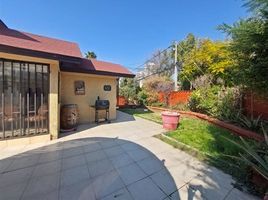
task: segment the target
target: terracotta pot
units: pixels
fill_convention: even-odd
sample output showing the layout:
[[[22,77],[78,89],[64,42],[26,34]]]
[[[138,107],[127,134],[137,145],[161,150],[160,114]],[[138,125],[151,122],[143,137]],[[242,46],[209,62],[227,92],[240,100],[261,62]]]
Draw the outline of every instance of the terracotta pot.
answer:
[[[165,111],[161,113],[162,116],[163,128],[169,130],[175,130],[177,129],[180,117],[180,114],[176,112],[173,112]]]

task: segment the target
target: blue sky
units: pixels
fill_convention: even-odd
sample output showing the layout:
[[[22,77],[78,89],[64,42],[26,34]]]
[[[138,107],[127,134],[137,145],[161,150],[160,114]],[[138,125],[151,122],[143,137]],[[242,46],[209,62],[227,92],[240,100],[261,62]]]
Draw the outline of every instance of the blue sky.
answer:
[[[246,9],[242,7],[244,1],[240,0],[60,0],[0,0],[0,18],[11,28],[62,39],[77,42],[80,46],[82,53],[88,50],[93,51],[97,54],[98,59],[119,63],[133,69],[148,59],[155,50],[167,47],[175,40],[181,40],[190,32],[200,37],[208,37],[214,39],[224,39],[226,35],[216,30],[216,27],[224,22],[230,24],[242,17],[247,16]]]

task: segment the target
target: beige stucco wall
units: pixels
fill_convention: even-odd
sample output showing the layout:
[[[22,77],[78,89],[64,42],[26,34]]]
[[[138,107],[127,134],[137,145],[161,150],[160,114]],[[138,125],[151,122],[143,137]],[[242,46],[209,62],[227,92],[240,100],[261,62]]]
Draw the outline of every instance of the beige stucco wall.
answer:
[[[59,114],[58,93],[58,80],[59,66],[59,62],[55,60],[46,59],[33,57],[10,54],[0,52],[0,58],[9,59],[28,62],[37,62],[47,64],[51,65],[50,66],[50,82],[49,103],[49,129],[52,140],[58,138],[59,130]]]
[[[94,105],[98,95],[102,99],[106,99],[110,101],[110,119],[116,119],[116,90],[117,82],[116,77],[105,76],[95,75],[91,75],[79,73],[61,72],[61,100],[60,98],[61,105],[66,104],[77,104],[78,106],[80,118],[78,123],[83,123],[94,122],[95,118],[95,112],[93,108],[90,108],[90,105]],[[85,95],[75,95],[74,86],[75,81],[85,81]],[[111,85],[111,91],[104,91],[104,85]],[[102,115],[105,113],[103,111]]]

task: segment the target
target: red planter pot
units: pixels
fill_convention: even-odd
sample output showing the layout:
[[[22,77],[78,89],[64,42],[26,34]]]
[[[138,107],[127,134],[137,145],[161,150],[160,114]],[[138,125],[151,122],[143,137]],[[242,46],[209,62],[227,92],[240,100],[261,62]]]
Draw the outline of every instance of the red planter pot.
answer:
[[[162,116],[163,128],[169,130],[175,130],[177,129],[180,117],[180,114],[176,112],[165,111],[161,113]]]

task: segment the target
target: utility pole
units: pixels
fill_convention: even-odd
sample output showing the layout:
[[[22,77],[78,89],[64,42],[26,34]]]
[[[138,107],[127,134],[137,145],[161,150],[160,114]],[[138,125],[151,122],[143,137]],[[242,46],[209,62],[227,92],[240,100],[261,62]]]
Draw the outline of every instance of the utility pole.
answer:
[[[174,57],[175,55],[174,60],[174,90],[177,91],[178,91],[178,83],[177,78],[178,80],[178,75],[177,60],[177,50],[178,46],[177,42],[174,43],[175,49],[175,53]]]

